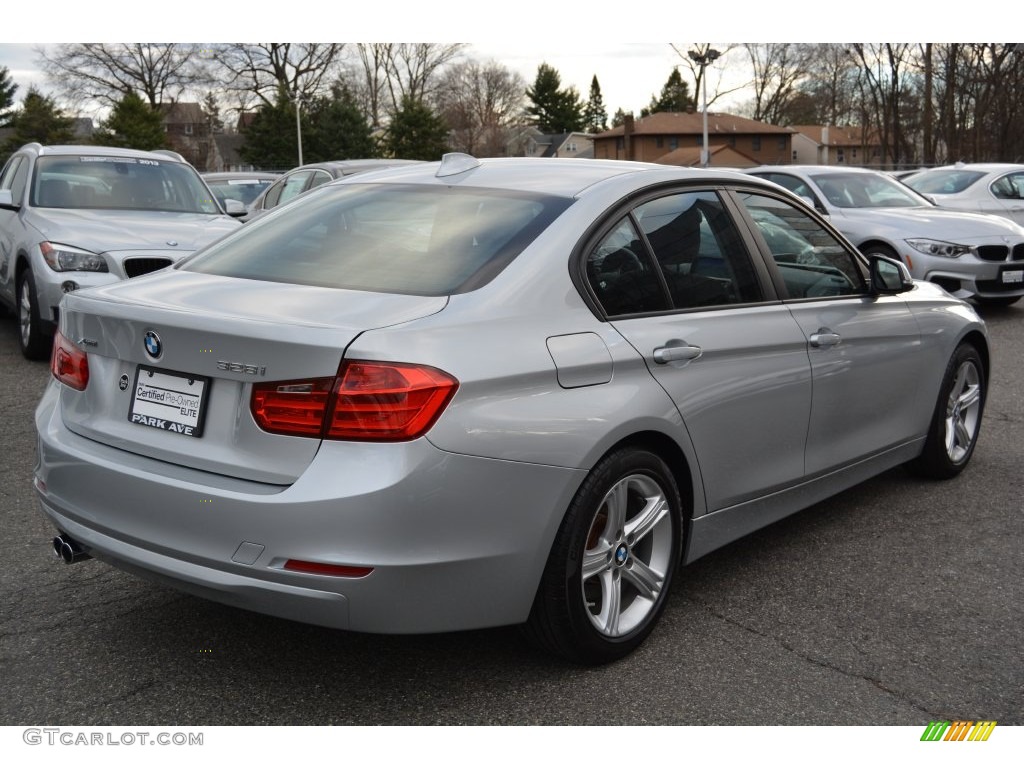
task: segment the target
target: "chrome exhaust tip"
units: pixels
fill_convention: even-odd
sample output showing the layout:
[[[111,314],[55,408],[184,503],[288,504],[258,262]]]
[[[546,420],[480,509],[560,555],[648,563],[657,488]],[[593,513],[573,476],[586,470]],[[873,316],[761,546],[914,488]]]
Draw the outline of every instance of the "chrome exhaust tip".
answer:
[[[65,534],[60,534],[53,539],[52,545],[55,556],[59,557],[66,564],[71,564],[91,559],[91,555],[86,552],[79,543],[75,541]]]

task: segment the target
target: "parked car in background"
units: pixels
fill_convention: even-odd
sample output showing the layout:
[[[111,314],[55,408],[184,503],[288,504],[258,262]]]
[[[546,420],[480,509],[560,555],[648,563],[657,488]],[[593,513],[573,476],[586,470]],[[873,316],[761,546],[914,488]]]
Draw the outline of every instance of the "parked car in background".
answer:
[[[226,204],[227,200],[235,200],[241,203],[247,210],[260,194],[282,175],[280,173],[262,172],[208,172],[202,174],[204,180],[213,192],[222,206]],[[237,215],[244,215],[245,211],[241,211]]]
[[[15,310],[20,324],[19,340],[23,354],[32,360],[50,356],[51,339],[59,317],[58,308],[63,295],[81,288],[102,285],[161,269],[240,226],[238,221],[225,214],[193,167],[173,153],[86,146],[44,146],[33,142],[14,152],[0,173],[0,302]]]
[[[904,261],[914,277],[939,284],[955,296],[983,304],[1003,306],[1017,302],[1024,293],[1024,229],[1006,219],[989,215],[961,212],[940,208],[904,184],[883,173],[864,169],[793,165],[789,166],[761,166],[748,170],[750,174],[779,184],[810,203],[866,255],[880,255]]]
[[[57,534],[53,547],[69,564],[90,556],[207,598],[300,621],[365,632],[421,634],[519,623],[539,646],[579,662],[600,664],[626,655],[652,631],[682,566],[748,533],[904,462],[926,477],[949,478],[966,468],[978,439],[990,371],[986,327],[971,307],[929,283],[913,283],[904,265],[878,256],[866,259],[819,216],[778,186],[738,173],[616,161],[516,158],[483,160],[453,153],[442,161],[349,177],[323,186],[169,269],[138,280],[65,296],[51,382],[36,412],[40,456],[34,487]]]
[[[906,179],[905,183],[914,190],[926,196],[938,206],[955,210],[986,213],[1005,217],[1020,225],[1024,225],[1024,164],[979,163],[969,164],[959,164],[935,168],[921,171]]]
[[[286,173],[262,193],[252,204],[247,214],[242,217],[242,221],[250,221],[260,217],[272,209],[289,202],[302,193],[338,178],[369,171],[418,163],[419,161],[392,159],[353,159],[349,160],[320,162],[300,166]]]

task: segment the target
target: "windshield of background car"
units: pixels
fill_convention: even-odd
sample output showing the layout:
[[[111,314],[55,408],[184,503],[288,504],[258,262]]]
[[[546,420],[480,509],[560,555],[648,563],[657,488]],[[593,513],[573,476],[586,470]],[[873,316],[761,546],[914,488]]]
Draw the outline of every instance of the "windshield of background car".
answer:
[[[932,206],[932,204],[901,183],[883,174],[865,173],[831,173],[812,176],[814,181],[828,201],[833,205],[840,208],[880,208]]]
[[[137,210],[188,213],[221,214],[220,210],[196,172],[191,166],[182,163],[162,160],[84,154],[44,157],[37,161],[30,197],[31,205],[39,207],[102,210]]]
[[[572,203],[572,199],[488,189],[440,186],[352,184],[322,187],[274,214],[262,218],[181,265],[190,271],[257,280],[379,292],[436,296],[469,291],[491,280]]]
[[[978,180],[985,176],[985,173],[975,171],[955,170],[936,170],[923,172],[905,180],[905,184],[921,194],[954,194],[962,192]]]
[[[223,205],[228,200],[235,200],[247,206],[253,202],[259,194],[271,184],[273,180],[247,179],[231,179],[216,181],[207,181],[208,185]]]

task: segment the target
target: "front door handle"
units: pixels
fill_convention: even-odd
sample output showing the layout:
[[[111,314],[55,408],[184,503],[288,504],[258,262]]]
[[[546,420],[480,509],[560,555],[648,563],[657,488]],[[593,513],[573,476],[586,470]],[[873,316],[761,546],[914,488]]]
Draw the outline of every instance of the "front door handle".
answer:
[[[683,343],[678,345],[658,347],[654,349],[653,354],[654,361],[659,364],[666,364],[670,362],[695,360],[701,356],[703,351],[700,347],[688,345]]]

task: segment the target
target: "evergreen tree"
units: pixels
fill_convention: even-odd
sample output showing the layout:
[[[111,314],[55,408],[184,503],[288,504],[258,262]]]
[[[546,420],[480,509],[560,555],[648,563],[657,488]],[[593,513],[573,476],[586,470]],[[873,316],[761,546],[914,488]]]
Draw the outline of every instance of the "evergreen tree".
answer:
[[[533,86],[527,89],[526,94],[531,102],[527,117],[544,133],[559,133],[584,130],[583,106],[578,93],[575,88],[562,89],[560,75],[556,70],[543,62],[539,67]]]
[[[310,110],[311,127],[308,142],[308,154],[312,161],[379,157],[379,150],[368,121],[348,89],[343,87],[333,89],[332,99],[318,99]],[[307,143],[304,134],[304,145]]]
[[[599,133],[608,130],[608,117],[597,76],[594,74],[590,87],[589,97],[584,110],[584,129],[590,133]]]
[[[448,149],[447,137],[448,129],[444,120],[433,112],[425,103],[405,97],[400,108],[393,117],[385,135],[383,144],[385,152],[388,156],[395,158],[419,160],[439,160]]]
[[[613,116],[611,126],[616,127],[623,125],[625,121],[627,114],[621,107],[616,110]]]
[[[19,87],[10,79],[8,67],[0,67],[0,127],[6,126],[13,114],[10,108],[14,105],[14,95]]]
[[[21,109],[14,111],[8,125],[13,129],[13,133],[6,143],[4,148],[8,152],[12,152],[28,142],[39,142],[43,144],[56,144],[69,143],[74,140],[73,121],[63,115],[51,98],[43,96],[34,88],[30,88],[25,97]]]
[[[272,169],[290,169],[298,166],[298,146],[294,105],[284,94],[280,94],[274,105],[262,105],[245,133],[245,139],[239,153],[242,158],[257,168]],[[304,144],[310,128],[308,111],[302,110],[300,118],[302,122],[301,128]],[[303,162],[307,161],[304,152]]]
[[[657,112],[685,112],[695,107],[694,100],[690,95],[688,84],[683,80],[677,66],[672,72],[662,89],[660,97],[652,96],[650,105],[641,111],[641,118]]]
[[[113,108],[108,118],[101,123],[99,130],[94,133],[92,139],[93,143],[104,146],[113,146],[145,150],[157,149],[166,147],[166,137],[160,114],[155,110],[135,92],[131,90]]]
[[[202,107],[207,116],[207,123],[209,135],[219,134],[224,132],[224,124],[220,114],[220,105],[213,91],[208,91],[202,102]]]

